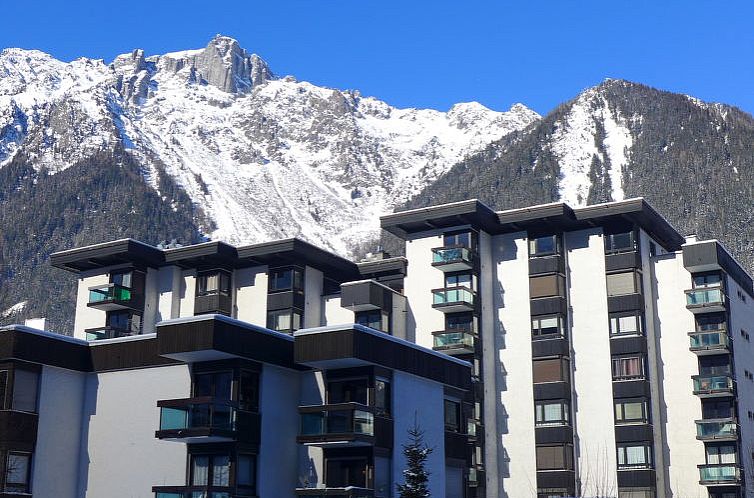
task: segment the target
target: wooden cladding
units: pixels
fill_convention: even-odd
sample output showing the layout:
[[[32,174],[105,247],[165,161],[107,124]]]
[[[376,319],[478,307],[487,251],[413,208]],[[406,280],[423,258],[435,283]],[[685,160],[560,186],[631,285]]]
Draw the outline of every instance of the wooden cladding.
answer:
[[[530,277],[529,281],[530,287],[530,298],[559,297],[565,297],[565,280],[563,276],[559,274],[553,274],[551,275],[547,275]]]

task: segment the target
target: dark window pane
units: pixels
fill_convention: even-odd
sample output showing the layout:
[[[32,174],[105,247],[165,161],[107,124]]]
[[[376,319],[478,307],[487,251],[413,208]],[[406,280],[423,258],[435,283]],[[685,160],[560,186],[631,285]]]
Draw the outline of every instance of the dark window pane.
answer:
[[[256,455],[239,455],[238,458],[236,479],[237,485],[247,487],[254,488],[256,480]]]
[[[350,458],[336,459],[330,458],[326,460],[326,473],[325,480],[327,487],[334,488],[341,488],[351,486],[365,488],[367,483],[366,477],[367,471],[367,460],[360,458]]]
[[[259,395],[259,373],[244,370],[241,372],[239,390],[239,406],[241,410],[254,411],[258,411]]]
[[[460,432],[461,422],[460,407],[460,403],[450,400],[444,400],[444,409],[445,431]]]
[[[384,380],[379,379],[375,381],[375,408],[378,414],[389,414],[391,410],[391,392],[390,383]]]
[[[455,314],[446,314],[445,318],[446,326],[446,330],[454,330],[473,331],[473,317],[472,313],[457,313]]]
[[[368,404],[368,379],[350,379],[341,381],[332,381],[328,383],[328,398],[330,404],[352,402],[359,403],[364,405]]]
[[[14,373],[14,382],[11,407],[15,410],[31,412],[36,412],[37,408],[37,396],[39,376],[38,373],[25,370],[16,369]]]
[[[8,378],[8,371],[3,369],[0,373],[0,410],[6,409],[6,405],[7,401],[6,398]]]
[[[29,491],[30,477],[30,471],[31,455],[22,453],[8,453],[6,464],[5,487],[5,491],[13,493],[26,493]]]

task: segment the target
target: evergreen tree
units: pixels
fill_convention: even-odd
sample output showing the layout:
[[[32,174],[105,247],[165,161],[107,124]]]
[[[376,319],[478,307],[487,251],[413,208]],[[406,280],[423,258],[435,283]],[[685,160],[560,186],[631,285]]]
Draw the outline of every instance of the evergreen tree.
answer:
[[[426,460],[433,450],[426,445],[423,438],[424,432],[415,420],[413,427],[408,430],[409,442],[403,445],[403,453],[406,458],[407,466],[403,472],[405,483],[397,485],[400,498],[430,498],[428,487],[429,472],[425,468]]]

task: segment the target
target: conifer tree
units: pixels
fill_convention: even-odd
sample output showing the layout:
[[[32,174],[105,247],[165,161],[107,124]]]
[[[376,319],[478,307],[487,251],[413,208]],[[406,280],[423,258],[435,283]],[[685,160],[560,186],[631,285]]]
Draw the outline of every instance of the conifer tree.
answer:
[[[429,473],[425,468],[426,460],[433,450],[424,443],[424,432],[415,420],[413,427],[408,430],[409,442],[403,445],[403,453],[406,458],[407,466],[403,472],[405,483],[397,485],[400,498],[430,498],[428,486]]]

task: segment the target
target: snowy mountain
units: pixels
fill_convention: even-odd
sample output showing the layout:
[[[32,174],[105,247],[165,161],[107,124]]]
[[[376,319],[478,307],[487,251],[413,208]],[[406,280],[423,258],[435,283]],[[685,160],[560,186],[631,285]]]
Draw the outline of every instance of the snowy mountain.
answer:
[[[261,58],[247,52],[232,38],[217,36],[203,49],[146,57],[141,49],[118,57],[109,65],[100,60],[80,59],[67,64],[40,52],[7,48],[0,55],[0,168],[20,153],[29,157],[35,167],[56,175],[99,150],[122,146],[137,160],[148,183],[159,193],[160,175],[168,175],[206,216],[205,236],[235,243],[249,243],[297,235],[346,255],[377,237],[378,217],[411,198],[469,154],[477,153],[493,141],[538,121],[539,115],[519,104],[507,112],[495,112],[475,103],[456,104],[448,112],[395,108],[375,98],[362,96],[357,92],[324,88],[289,77],[277,78]]]

